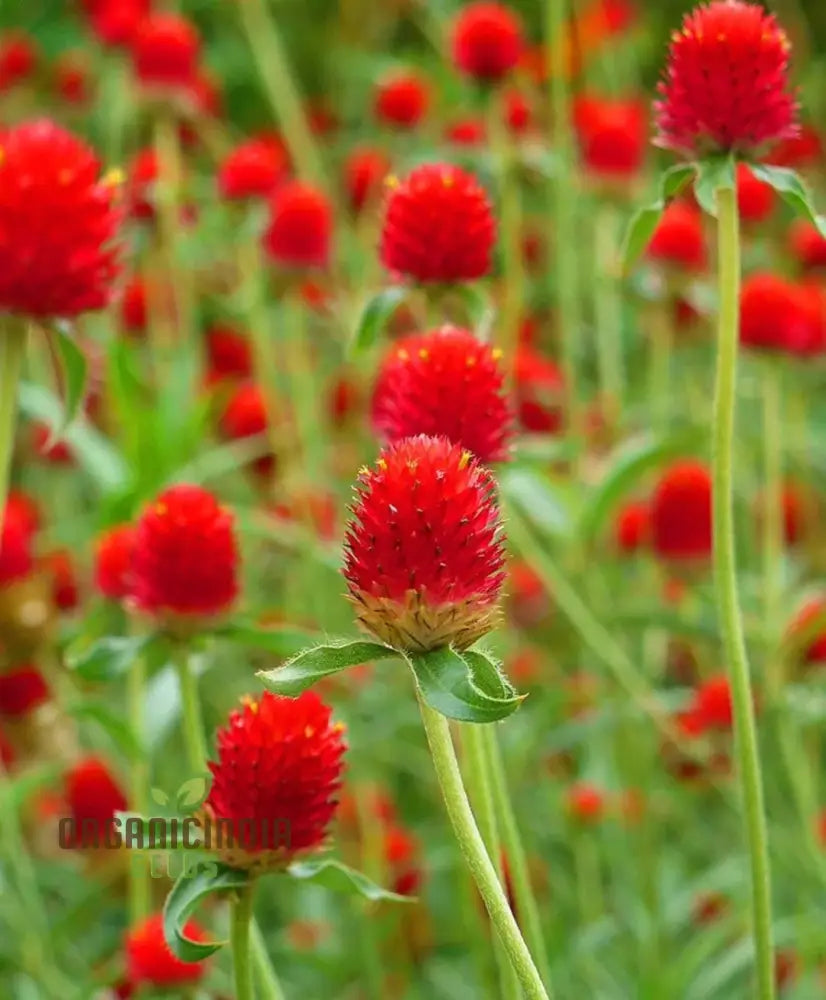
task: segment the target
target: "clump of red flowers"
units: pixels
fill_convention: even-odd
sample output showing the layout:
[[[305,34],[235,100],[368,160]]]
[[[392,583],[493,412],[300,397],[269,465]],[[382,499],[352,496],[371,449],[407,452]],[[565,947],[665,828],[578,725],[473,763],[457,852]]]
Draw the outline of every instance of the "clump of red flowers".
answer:
[[[345,542],[344,574],[360,625],[383,642],[401,650],[422,651],[449,645],[465,649],[494,626],[499,616],[498,604],[504,580],[504,547],[493,478],[469,452],[445,439],[419,435],[385,447],[374,467],[362,471]]]
[[[197,30],[189,20],[173,13],[153,13],[142,20],[131,43],[134,68],[137,77],[144,85],[161,88],[179,88],[188,86],[195,75],[200,48],[200,40]]]
[[[382,122],[398,128],[415,128],[427,112],[430,98],[427,83],[415,73],[410,71],[394,73],[380,81],[375,92],[374,106],[377,119]]]
[[[331,250],[333,220],[331,206],[323,193],[310,184],[298,181],[292,181],[280,187],[271,198],[269,223],[264,236],[264,245],[271,258],[282,267],[293,268],[324,267],[328,263]]]
[[[682,460],[675,463],[664,472],[655,489],[650,506],[650,529],[652,546],[657,555],[666,560],[705,560],[710,557],[712,548],[712,485],[709,470],[704,464],[693,460]]]
[[[253,138],[240,144],[227,154],[219,168],[217,180],[219,192],[223,198],[230,200],[244,200],[252,198],[263,198],[269,196],[278,185],[285,180],[288,168],[286,156],[280,144],[263,138]]]
[[[238,592],[238,555],[232,513],[220,504],[213,495],[199,486],[177,485],[166,490],[148,506],[136,525],[134,541],[131,597],[139,609],[179,627],[189,620],[219,615],[229,610]]]
[[[498,362],[501,353],[480,341],[469,331],[446,325],[435,331],[408,336],[396,342],[383,363],[375,388],[372,407],[372,422],[377,433],[389,442],[417,434],[442,435],[472,452],[485,464],[507,459],[511,432],[511,419],[504,391],[504,374]]]
[[[119,222],[114,185],[100,176],[100,164],[91,147],[47,119],[25,123],[0,133],[0,310],[40,317],[72,317],[88,310],[97,310],[107,306],[117,269],[114,242]]]
[[[492,248],[495,241],[495,225],[490,201],[485,191],[473,175],[457,167],[445,163],[424,165],[415,169],[403,180],[392,184],[387,198],[380,252],[382,262],[388,269],[420,282],[450,283],[473,280],[484,276],[490,269]]]
[[[208,762],[214,780],[204,808],[210,820],[230,821],[234,825],[234,846],[226,847],[222,856],[231,866],[263,871],[281,869],[300,856],[322,848],[337,805],[337,793],[340,787],[345,745],[343,724],[332,722],[332,711],[310,690],[296,699],[278,698],[267,691],[259,700],[247,699],[241,708],[232,712],[227,727],[217,730],[217,761]]]
[[[488,82],[498,81],[510,72],[518,62],[524,46],[521,21],[515,11],[503,4],[486,0],[480,0],[462,8],[454,23],[451,42],[453,62],[460,71],[475,79]]]
[[[128,983],[131,987],[138,988],[145,986],[160,988],[183,988],[197,983],[203,976],[207,968],[204,962],[191,963],[180,960],[171,951],[165,941],[162,914],[156,913],[129,929],[125,941]],[[183,929],[184,936],[192,941],[207,941],[207,934],[194,920],[188,920]]]
[[[767,13],[762,6],[740,0],[714,0],[687,13],[680,30],[673,33],[664,80],[660,85],[660,98],[655,104],[657,144],[691,157],[730,151],[748,155],[796,133],[796,105],[788,86],[788,61],[790,42],[773,15]]]

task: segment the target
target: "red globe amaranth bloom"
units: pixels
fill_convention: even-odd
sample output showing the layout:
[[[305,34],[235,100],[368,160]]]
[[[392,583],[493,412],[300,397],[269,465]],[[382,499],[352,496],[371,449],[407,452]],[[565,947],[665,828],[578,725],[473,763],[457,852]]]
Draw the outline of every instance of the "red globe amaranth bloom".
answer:
[[[69,833],[67,846],[80,847],[98,847],[105,843],[107,837],[115,832],[115,814],[126,810],[129,803],[106,762],[100,757],[88,756],[73,766],[66,774],[64,780],[64,794],[73,823]]]
[[[80,603],[80,588],[77,576],[74,559],[71,552],[65,549],[59,549],[44,555],[39,561],[39,565],[51,577],[52,589],[52,595],[55,606],[62,611],[70,611],[76,609]]]
[[[145,280],[136,275],[123,288],[121,301],[120,314],[123,327],[127,332],[136,334],[145,332],[147,326],[148,316],[147,290]]]
[[[47,423],[40,421],[35,421],[31,426],[31,447],[36,457],[49,464],[58,465],[69,465],[73,463],[74,458],[71,447],[65,440],[53,441],[53,431]]]
[[[35,666],[20,666],[10,671],[0,673],[0,715],[11,717],[19,717],[27,715],[51,698],[51,692],[41,672]]]
[[[445,137],[448,142],[463,147],[478,147],[485,143],[487,136],[487,131],[484,121],[475,117],[466,117],[455,121],[445,129]]]
[[[173,619],[176,624],[193,617],[219,615],[229,610],[237,595],[238,552],[234,532],[234,517],[209,492],[196,485],[177,485],[166,490],[148,506],[136,526],[133,557],[132,597],[139,608],[152,615]]]
[[[251,377],[253,370],[252,350],[248,336],[236,329],[224,323],[213,323],[205,333],[207,356],[211,378],[219,380],[230,379],[245,379]]]
[[[124,600],[132,590],[132,569],[135,541],[135,528],[130,524],[123,524],[108,529],[100,534],[95,544],[94,582],[97,589],[103,596],[116,601]]]
[[[558,433],[564,424],[564,397],[565,387],[562,372],[555,362],[541,355],[530,347],[524,346],[517,351],[514,372],[516,404],[519,423],[524,430],[533,433]]]
[[[650,511],[648,502],[638,501],[626,503],[620,510],[617,515],[614,528],[614,539],[617,550],[625,554],[630,554],[639,550],[647,544],[650,532]]]
[[[484,81],[495,81],[501,79],[517,65],[524,46],[522,23],[516,12],[503,4],[481,0],[462,7],[453,25],[451,45],[453,62],[460,71],[473,78]]]
[[[602,791],[591,783],[580,782],[567,789],[567,811],[574,820],[587,825],[595,825],[603,818],[605,810],[605,797]]]
[[[809,270],[826,268],[826,237],[822,236],[816,226],[805,220],[799,219],[794,221],[790,227],[788,238],[790,252],[802,269]]]
[[[34,563],[31,546],[33,532],[25,513],[17,506],[7,504],[0,528],[0,588],[8,585],[26,577],[32,570]]]
[[[795,100],[788,89],[788,61],[790,42],[773,15],[767,13],[762,6],[738,0],[713,0],[708,4],[699,6],[685,16],[681,30],[673,34],[664,81],[659,85],[660,99],[655,104],[657,144],[694,158],[713,152],[756,153],[764,146],[792,136],[797,133]]]
[[[518,89],[511,88],[504,92],[504,115],[505,123],[510,131],[515,135],[522,135],[530,129],[533,119],[532,107],[526,95]]]
[[[638,173],[642,166],[647,142],[647,124],[645,111],[638,101],[632,100],[609,99],[592,96],[582,96],[575,102],[574,119],[583,163],[589,171],[598,176],[622,179]]]
[[[299,181],[292,181],[283,185],[271,198],[269,224],[264,236],[264,245],[271,258],[279,265],[290,268],[325,267],[330,259],[333,221],[331,207],[325,195],[313,186]]]
[[[746,164],[738,163],[736,176],[738,209],[741,219],[746,223],[757,223],[765,221],[772,213],[777,200],[774,190],[770,185],[756,177]]]
[[[92,31],[103,44],[115,47],[129,47],[133,43],[139,28],[150,11],[150,0],[92,0],[87,5]]]
[[[416,895],[425,879],[421,861],[421,846],[417,838],[410,832],[399,826],[389,826],[384,835],[383,852],[385,861],[389,870],[393,892],[406,897]]]
[[[163,88],[182,88],[191,83],[196,71],[200,47],[200,40],[197,30],[189,20],[172,13],[152,13],[140,23],[131,44],[134,69],[139,81],[147,86]]]
[[[159,913],[150,916],[129,930],[124,943],[127,962],[128,978],[130,986],[138,988],[145,985],[161,988],[180,987],[197,983],[203,976],[208,966],[205,962],[190,963],[181,961],[171,951],[165,941],[163,926],[163,915]],[[195,941],[207,941],[208,935],[194,920],[186,921],[183,931],[185,937]]]
[[[499,364],[501,353],[480,341],[469,331],[445,325],[438,330],[406,337],[396,342],[385,359],[377,380],[372,403],[372,422],[376,433],[389,443],[418,434],[441,435],[471,452],[485,464],[502,461],[508,457],[512,425],[504,387],[504,374]]]
[[[788,634],[798,645],[802,645],[801,653],[803,661],[809,664],[826,662],[826,597],[820,596],[808,600],[795,617],[789,627]]]
[[[675,267],[690,272],[702,270],[706,264],[706,248],[701,214],[698,209],[682,201],[675,201],[668,205],[660,220],[646,252],[648,258],[659,263]]]
[[[128,175],[126,198],[130,214],[137,219],[152,220],[155,214],[154,197],[154,187],[159,175],[159,166],[155,150],[148,148],[138,152],[130,164]]]
[[[24,492],[12,489],[8,497],[5,517],[9,519],[17,519],[23,531],[31,538],[39,529],[41,525],[41,513],[35,500]]]
[[[507,596],[507,614],[520,628],[529,629],[549,621],[552,610],[551,600],[544,584],[531,565],[522,560],[512,560],[509,565],[506,588]]]
[[[220,430],[224,437],[230,440],[239,440],[266,434],[269,421],[263,392],[257,384],[249,382],[237,386],[229,400],[220,418]],[[275,455],[266,454],[254,460],[255,470],[263,476],[271,476],[275,467]]]
[[[484,276],[490,269],[492,248],[495,241],[495,224],[488,195],[474,176],[451,164],[425,164],[415,169],[403,180],[392,185],[387,198],[380,252],[382,262],[386,268],[423,283],[450,283],[473,280]]]
[[[89,104],[93,94],[93,88],[88,65],[82,54],[75,52],[67,52],[59,56],[55,62],[53,69],[54,86],[56,91],[66,103],[80,107]]]
[[[782,141],[772,148],[766,159],[771,164],[803,170],[817,166],[821,162],[823,155],[823,146],[821,138],[816,129],[809,125],[803,123],[797,133]]]
[[[254,138],[240,144],[227,155],[219,168],[217,180],[219,192],[222,197],[229,200],[244,200],[252,198],[263,198],[269,196],[277,186],[285,180],[288,170],[287,159],[281,144],[261,138]]]
[[[703,729],[712,729],[731,730],[733,723],[733,709],[729,681],[725,675],[719,675],[707,680],[695,691],[693,701],[690,709],[695,715]]]
[[[297,857],[323,848],[329,826],[336,809],[345,752],[344,726],[331,720],[332,711],[314,692],[306,691],[297,699],[280,698],[266,692],[258,700],[244,699],[243,707],[230,713],[228,725],[216,733],[217,762],[208,762],[214,780],[203,810],[211,821],[231,821],[235,843],[218,852],[231,866],[262,871],[284,868]]]
[[[695,898],[692,908],[692,918],[695,923],[702,926],[712,923],[722,917],[730,907],[729,900],[720,892],[706,892],[700,894]]]
[[[360,626],[387,644],[401,650],[422,651],[449,645],[465,649],[496,625],[499,615],[498,604],[505,576],[501,521],[492,477],[471,454],[446,439],[420,435],[394,443],[383,450],[374,468],[362,470],[345,542],[344,575]]]
[[[812,337],[812,316],[805,296],[797,286],[783,278],[769,273],[761,272],[749,276],[742,284],[740,300],[740,342],[745,346],[758,349],[794,352],[806,349]]]
[[[351,150],[344,163],[344,187],[349,205],[352,211],[358,214],[369,201],[374,200],[382,188],[382,183],[389,174],[391,167],[389,158],[381,150],[368,147]]]
[[[704,560],[710,557],[712,548],[712,488],[710,475],[706,466],[695,460],[683,460],[673,464],[662,476],[655,490],[650,507],[651,536],[653,549],[660,557],[670,560]]]
[[[25,123],[0,134],[0,310],[38,317],[72,317],[88,310],[103,309],[108,303],[117,268],[114,241],[120,217],[114,206],[115,194],[113,183],[99,178],[100,164],[93,152],[85,143],[48,120]]]
[[[38,52],[34,41],[25,31],[13,29],[5,32],[0,36],[0,93],[7,90],[29,78],[35,70],[38,60]]]
[[[427,112],[430,101],[429,89],[425,80],[412,71],[394,73],[377,84],[374,100],[374,109],[376,117],[379,121],[399,128],[410,129],[418,125]]]

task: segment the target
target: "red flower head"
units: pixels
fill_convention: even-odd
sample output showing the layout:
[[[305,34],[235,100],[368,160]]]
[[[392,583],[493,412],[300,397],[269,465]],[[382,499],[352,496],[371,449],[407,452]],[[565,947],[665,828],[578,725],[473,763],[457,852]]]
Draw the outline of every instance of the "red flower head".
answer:
[[[287,867],[296,857],[322,849],[337,805],[336,795],[340,787],[345,745],[343,724],[331,722],[331,710],[314,692],[308,691],[295,700],[277,697],[267,691],[259,700],[245,699],[243,707],[230,713],[228,725],[216,733],[217,762],[208,762],[214,781],[203,809],[215,829],[219,821],[229,821],[233,834],[220,852],[231,866],[265,871]]]
[[[492,247],[495,241],[495,225],[491,205],[486,193],[474,176],[454,166],[442,163],[422,165],[391,187],[387,198],[380,253],[384,267],[420,282],[450,283],[473,280],[484,276],[490,268]]]
[[[605,810],[605,798],[603,792],[594,785],[584,782],[580,782],[571,786],[567,792],[567,809],[570,816],[578,822],[589,825],[595,825],[603,818]]]
[[[57,93],[69,104],[82,107],[90,102],[93,90],[93,86],[88,65],[82,54],[74,52],[67,52],[58,57],[54,66],[54,86]]]
[[[234,532],[234,519],[230,511],[220,505],[213,495],[197,485],[178,485],[168,489],[146,508],[136,527],[133,561],[133,597],[139,609],[157,616],[170,617],[178,622],[200,616],[215,616],[229,610],[237,595],[238,552]]]
[[[812,223],[804,220],[795,220],[789,230],[789,248],[792,255],[803,269],[809,270],[826,268],[826,240]]]
[[[159,988],[182,987],[196,983],[203,977],[207,967],[204,962],[189,963],[181,961],[171,951],[165,941],[162,914],[158,913],[147,918],[129,930],[125,940],[129,984],[135,988],[145,984]],[[195,941],[207,941],[207,933],[191,919],[184,927],[184,936]]]
[[[504,387],[504,375],[498,363],[501,352],[493,350],[468,331],[445,325],[439,330],[409,336],[397,341],[384,361],[374,392],[372,408],[372,422],[377,433],[390,443],[416,434],[442,435],[471,452],[485,464],[507,459],[512,428]]]
[[[136,275],[123,288],[120,313],[123,328],[130,333],[143,333],[146,329],[148,317],[147,291],[145,280]]]
[[[475,117],[465,117],[455,121],[445,129],[445,137],[447,141],[455,145],[465,147],[478,147],[485,143],[487,135],[484,121]]]
[[[9,89],[17,84],[25,81],[35,70],[38,59],[38,52],[35,44],[28,34],[20,30],[10,30],[0,35],[0,93]]]
[[[518,15],[504,4],[480,0],[464,7],[456,18],[452,34],[452,59],[457,68],[468,76],[484,81],[496,81],[501,79],[517,65],[524,45],[522,25]]]
[[[776,275],[761,272],[752,275],[743,282],[740,299],[740,342],[745,346],[758,349],[795,352],[806,348],[812,336],[812,318],[807,299],[798,286]]]
[[[400,826],[392,825],[386,831],[384,837],[384,858],[391,872],[393,891],[400,895],[412,896],[418,892],[423,880],[423,873],[420,860],[421,847],[417,838],[411,833]]]
[[[0,588],[26,577],[34,567],[31,546],[33,532],[29,521],[24,511],[18,506],[10,503],[6,506],[4,516],[0,525]]]
[[[795,617],[790,626],[788,632],[790,637],[797,640],[803,640],[802,659],[807,663],[821,663],[826,661],[826,597],[820,596],[811,599],[804,605]]]
[[[762,6],[738,0],[714,0],[687,13],[680,31],[673,34],[664,82],[659,85],[661,99],[655,103],[658,144],[692,157],[720,151],[753,154],[768,144],[796,135],[796,104],[787,86],[789,42],[773,15],[766,13]]]
[[[237,387],[230,398],[220,419],[220,427],[222,435],[230,440],[239,440],[266,434],[268,426],[268,416],[264,397],[259,385],[248,382]],[[262,476],[271,476],[275,467],[275,457],[271,454],[266,454],[255,460],[254,467]]]
[[[505,92],[504,99],[505,106],[504,110],[505,122],[510,131],[516,135],[521,135],[529,129],[532,123],[533,115],[531,105],[528,99],[522,91],[512,88]]]
[[[217,379],[249,378],[253,372],[252,351],[248,337],[236,329],[225,324],[214,323],[207,330],[205,335],[209,369],[212,376]]]
[[[60,549],[43,556],[40,562],[41,567],[48,573],[51,578],[53,600],[56,607],[63,611],[70,611],[78,608],[80,601],[79,586],[73,557],[71,551],[64,549]]]
[[[28,495],[21,491],[11,490],[8,497],[6,512],[6,518],[17,519],[25,532],[31,537],[38,531],[41,525],[41,514],[36,502]]]
[[[92,0],[88,5],[92,30],[99,40],[105,45],[116,47],[127,47],[131,45],[139,29],[150,10],[150,0]]]
[[[671,266],[687,271],[698,271],[704,269],[706,262],[706,250],[701,213],[694,207],[684,202],[676,201],[668,205],[660,220],[646,252],[649,258],[661,264]]]
[[[574,118],[583,162],[587,169],[597,176],[620,178],[632,176],[640,171],[643,162],[647,140],[647,124],[645,111],[638,101],[583,96],[576,101],[574,112]]]
[[[380,191],[382,183],[389,173],[391,165],[389,159],[381,150],[365,147],[351,151],[344,164],[344,186],[351,211],[359,212],[368,201],[372,201]]]
[[[781,142],[774,147],[766,159],[770,163],[797,169],[805,169],[817,166],[821,162],[823,154],[823,147],[821,138],[817,131],[809,125],[803,124],[798,133]]]
[[[515,390],[519,423],[525,431],[536,433],[555,433],[561,430],[564,420],[564,382],[562,372],[554,362],[526,346],[522,346],[516,356],[515,373]]]
[[[22,666],[6,673],[0,673],[0,715],[12,717],[25,716],[49,700],[51,695],[48,685],[39,670],[33,666]]]
[[[693,460],[682,460],[672,465],[662,476],[657,486],[651,503],[650,514],[652,543],[654,550],[660,557],[671,560],[704,560],[710,557],[712,546],[712,491],[710,475],[705,465]]]
[[[40,317],[70,317],[86,311],[102,309],[108,303],[116,270],[115,251],[111,245],[120,219],[114,207],[115,190],[111,182],[99,178],[100,163],[86,144],[46,119],[20,125],[0,134],[0,310]]]
[[[200,47],[200,40],[197,30],[189,20],[174,14],[166,13],[154,13],[146,17],[141,23],[132,42],[132,54],[134,69],[138,80],[145,85],[162,88],[186,88],[195,76]]]
[[[650,516],[649,503],[637,501],[626,503],[617,514],[614,531],[616,548],[625,555],[638,551],[647,544],[650,530]]]
[[[772,213],[776,203],[776,196],[774,190],[770,185],[756,177],[746,164],[741,163],[737,164],[737,195],[738,207],[740,216],[745,223],[757,223],[765,221]]]
[[[290,268],[325,267],[330,258],[333,222],[331,207],[324,194],[311,185],[298,181],[293,181],[283,185],[273,196],[270,202],[270,215],[269,224],[264,236],[264,244],[269,254],[278,265]]]
[[[288,169],[287,159],[282,146],[278,143],[259,138],[254,138],[240,144],[225,157],[218,171],[218,188],[222,197],[229,200],[243,200],[251,198],[263,198],[269,196],[277,186],[285,180]]]
[[[154,187],[159,175],[159,168],[156,154],[153,149],[147,148],[137,153],[130,165],[127,188],[127,200],[130,213],[135,218],[148,220],[153,219],[155,214],[154,203]]]
[[[385,447],[374,468],[362,470],[345,543],[344,573],[359,624],[382,641],[400,650],[421,651],[451,645],[465,649],[496,625],[499,615],[498,604],[505,575],[501,523],[492,476],[466,451],[442,437],[416,436]]]
[[[125,599],[132,591],[131,576],[135,542],[135,528],[129,524],[122,524],[104,531],[98,538],[95,545],[95,559],[94,576],[96,589],[104,596],[112,600],[119,601]]]
[[[105,842],[107,834],[114,832],[115,814],[126,810],[128,805],[126,797],[103,759],[89,755],[71,768],[64,778],[65,796],[73,822],[73,827],[70,837],[71,845],[76,847],[97,846]]]
[[[379,82],[376,88],[374,106],[376,118],[381,122],[401,128],[414,128],[426,114],[430,101],[429,89],[425,81],[413,72],[397,72]]]
[[[731,730],[733,723],[733,711],[729,681],[725,675],[720,675],[712,678],[702,684],[695,692],[692,709],[704,729],[716,729]]]
[[[73,463],[74,458],[72,450],[68,443],[64,440],[53,441],[53,432],[49,425],[42,421],[35,421],[31,426],[31,444],[34,454],[48,464],[59,465],[69,465]]]

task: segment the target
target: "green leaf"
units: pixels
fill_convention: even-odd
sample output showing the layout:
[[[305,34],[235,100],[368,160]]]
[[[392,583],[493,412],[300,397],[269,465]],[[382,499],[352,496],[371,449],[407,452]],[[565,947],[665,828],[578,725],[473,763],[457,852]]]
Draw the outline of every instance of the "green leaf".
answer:
[[[372,901],[414,902],[415,898],[394,893],[379,886],[362,873],[332,859],[317,859],[300,862],[295,862],[287,868],[285,874],[297,880],[307,881],[333,891],[351,896],[356,895]]]
[[[488,340],[496,317],[496,310],[487,291],[479,285],[466,283],[458,285],[451,291],[461,299],[465,309],[468,323],[470,327],[481,340]]]
[[[217,637],[245,647],[263,651],[284,659],[294,657],[316,639],[312,632],[290,626],[269,628],[263,627],[255,623],[237,620],[223,626],[213,634]]]
[[[134,760],[140,758],[144,751],[134,733],[126,721],[122,712],[118,714],[109,706],[98,701],[83,701],[68,705],[68,713],[75,718],[90,720],[96,723],[111,739],[127,757]]]
[[[568,510],[559,497],[547,475],[540,469],[524,465],[505,466],[500,473],[500,489],[503,495],[523,512],[540,530],[551,536],[564,537],[570,534],[571,520]]]
[[[280,667],[267,671],[259,671],[257,675],[267,689],[277,694],[292,697],[297,696],[324,677],[337,673],[345,669],[373,661],[401,655],[396,651],[380,644],[359,640],[353,641],[342,639],[306,649]]]
[[[630,221],[625,236],[621,256],[623,272],[627,274],[648,246],[669,200],[676,196],[689,182],[694,174],[695,168],[690,164],[680,164],[670,168],[661,176],[659,197],[652,203],[637,211]]]
[[[137,657],[143,654],[154,637],[150,635],[127,637],[105,637],[84,648],[67,650],[66,657],[67,666],[85,680],[96,682],[111,680],[126,673],[134,663]]]
[[[817,214],[811,200],[811,194],[802,179],[792,169],[761,164],[750,164],[749,168],[755,177],[769,184],[793,210],[796,215],[804,217],[816,226],[822,236],[826,239],[826,216]]]
[[[185,870],[178,879],[167,897],[163,910],[164,937],[169,948],[183,962],[196,962],[207,958],[228,942],[222,941],[194,941],[184,935],[184,928],[188,918],[201,900],[212,894],[245,887],[249,881],[249,874],[215,862],[207,862],[189,872]]]
[[[699,204],[710,216],[717,217],[716,192],[721,189],[736,190],[736,178],[735,161],[731,155],[713,157],[699,161],[697,165],[697,176],[694,187],[695,195]]]
[[[63,421],[54,434],[55,439],[61,438],[64,432],[73,422],[81,407],[84,398],[88,368],[85,356],[73,336],[68,333],[61,323],[53,327],[57,350],[61,361],[65,389],[64,412]]]
[[[448,647],[422,653],[406,654],[423,698],[430,707],[449,718],[465,722],[488,723],[507,717],[517,709],[523,698],[515,693],[494,662],[483,653],[475,652],[461,654]]]
[[[380,336],[393,314],[406,297],[409,290],[403,286],[391,286],[375,294],[364,306],[351,341],[349,350],[351,355],[359,354],[375,346]]]

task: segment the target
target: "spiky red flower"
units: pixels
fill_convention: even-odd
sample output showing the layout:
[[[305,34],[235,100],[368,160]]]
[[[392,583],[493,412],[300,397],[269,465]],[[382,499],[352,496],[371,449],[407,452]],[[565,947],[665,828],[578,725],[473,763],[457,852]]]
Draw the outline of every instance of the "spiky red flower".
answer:
[[[595,825],[603,818],[605,810],[605,797],[603,792],[593,784],[586,782],[578,782],[570,787],[567,791],[567,809],[570,816],[578,822],[588,825]]]
[[[130,524],[123,524],[111,528],[101,533],[95,544],[95,559],[94,576],[96,589],[104,596],[112,600],[124,600],[132,590],[131,576],[135,542],[135,528]]]
[[[743,345],[757,349],[794,352],[805,348],[812,336],[812,316],[805,296],[798,286],[777,275],[760,271],[750,276],[743,282],[740,299],[740,341]]]
[[[131,44],[134,69],[139,81],[148,86],[164,88],[176,88],[188,86],[195,75],[200,47],[200,38],[194,25],[187,19],[173,13],[152,13],[144,19],[136,32]]]
[[[634,100],[609,99],[588,95],[578,99],[574,108],[574,123],[576,127],[583,162],[587,169],[597,176],[621,178],[636,174],[642,166],[647,140],[647,124],[645,111],[639,102]]]
[[[34,563],[31,546],[33,532],[25,513],[15,505],[7,503],[0,527],[0,588],[26,577],[31,571]]]
[[[826,239],[820,233],[816,226],[805,220],[800,219],[794,221],[789,230],[789,250],[802,269],[810,270],[826,268]]]
[[[507,459],[512,430],[511,417],[504,390],[504,374],[499,364],[500,352],[481,342],[469,331],[446,325],[441,329],[406,337],[396,342],[385,359],[378,377],[372,401],[372,420],[375,431],[386,441],[391,442],[417,434],[441,435],[472,452],[485,464]]]
[[[222,435],[230,440],[241,440],[266,434],[269,421],[265,399],[261,389],[256,383],[246,382],[236,387],[220,417],[220,427]],[[265,454],[255,460],[254,467],[262,476],[270,476],[274,470],[276,457],[271,454]]]
[[[565,386],[562,372],[555,362],[541,355],[531,347],[523,346],[517,352],[514,370],[516,403],[519,423],[525,431],[536,433],[556,433],[562,428],[564,421],[564,394]]]
[[[133,560],[132,597],[139,608],[153,615],[174,620],[179,624],[194,617],[219,615],[229,610],[237,595],[238,552],[235,538],[233,515],[207,491],[196,485],[178,485],[167,489],[147,507],[136,526]]]
[[[38,59],[38,52],[34,41],[25,31],[12,29],[0,35],[0,93],[26,80],[34,72]]]
[[[766,220],[771,215],[776,203],[777,197],[774,190],[769,184],[755,176],[746,164],[738,163],[736,176],[738,209],[741,219],[746,223],[758,223]]]
[[[400,128],[414,128],[426,114],[430,101],[430,93],[426,81],[413,71],[403,71],[394,73],[380,81],[377,85],[374,100],[375,117],[381,122]]]
[[[650,531],[650,516],[649,503],[642,501],[633,501],[625,504],[619,511],[616,518],[614,530],[615,543],[618,550],[623,553],[628,554],[635,552],[644,547],[648,540]]]
[[[387,199],[380,251],[383,264],[389,269],[420,282],[450,283],[473,280],[486,274],[490,268],[492,247],[495,241],[495,225],[488,195],[474,176],[450,164],[424,164],[413,170],[408,177],[392,186]]]
[[[457,68],[467,75],[479,80],[488,81],[499,80],[511,71],[518,62],[524,46],[522,22],[516,12],[503,4],[486,0],[480,0],[464,7],[454,21],[451,44],[453,61]]]
[[[288,268],[325,267],[330,258],[333,222],[331,206],[325,195],[312,185],[297,180],[283,185],[271,198],[269,224],[264,236],[264,245],[269,254],[276,263]]]
[[[285,180],[288,169],[287,159],[282,146],[278,143],[261,138],[253,138],[238,145],[224,159],[219,168],[217,180],[219,192],[223,198],[230,200],[245,200],[251,198],[261,198],[269,196],[278,185]]]
[[[382,183],[389,173],[391,166],[389,158],[383,151],[369,147],[363,147],[351,151],[344,163],[344,186],[350,208],[355,212],[359,212],[368,201],[372,201],[381,189]]]
[[[649,259],[688,271],[702,270],[706,263],[706,248],[701,214],[698,209],[684,202],[676,201],[668,205],[660,220],[646,252]]]
[[[128,805],[126,797],[105,760],[96,756],[88,756],[77,763],[66,774],[64,780],[64,794],[73,823],[67,846],[97,846],[105,841],[108,834],[114,831],[115,814],[126,810]]]
[[[712,488],[710,475],[706,466],[695,460],[681,460],[670,466],[661,477],[654,492],[650,509],[652,547],[660,557],[671,560],[703,560],[710,557],[712,546]]]
[[[243,707],[231,713],[226,727],[218,730],[216,737],[217,762],[208,762],[214,780],[203,809],[217,835],[226,825],[233,830],[233,843],[214,844],[219,854],[232,866],[263,871],[283,868],[300,856],[323,847],[329,825],[335,813],[345,751],[344,726],[331,720],[332,711],[314,692],[308,691],[296,699],[280,698],[266,691],[259,700],[245,699]]]
[[[8,672],[0,673],[0,715],[15,717],[25,716],[50,699],[52,694],[42,674],[35,666],[19,666]]]
[[[383,450],[374,468],[362,470],[345,543],[344,574],[358,621],[364,629],[396,649],[418,651],[450,645],[465,649],[496,625],[499,615],[498,606],[505,575],[501,520],[492,477],[469,452],[443,438],[421,435],[396,442]]]
[[[88,310],[99,310],[108,304],[117,267],[114,241],[119,221],[113,184],[100,178],[100,164],[93,151],[84,142],[47,120],[25,123],[0,134],[0,310],[40,317],[71,317]]]
[[[753,154],[766,145],[796,134],[796,104],[788,88],[788,62],[790,42],[773,15],[767,13],[762,6],[738,0],[714,0],[687,13],[680,31],[673,33],[665,76],[659,88],[660,98],[655,104],[657,144],[692,157],[720,151]]]
[[[213,323],[207,330],[205,334],[207,354],[210,373],[213,378],[224,379],[248,378],[252,375],[253,367],[252,351],[249,339],[245,334],[231,326],[223,323]]]
[[[161,988],[182,987],[199,982],[209,966],[204,962],[185,962],[177,958],[170,950],[165,940],[162,913],[156,913],[129,929],[124,944],[127,961],[127,972],[130,985],[137,988],[145,985]],[[183,929],[184,936],[195,941],[204,941],[208,939],[207,933],[193,920],[188,920]]]

